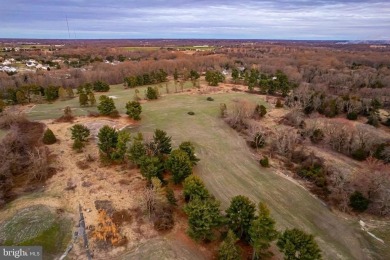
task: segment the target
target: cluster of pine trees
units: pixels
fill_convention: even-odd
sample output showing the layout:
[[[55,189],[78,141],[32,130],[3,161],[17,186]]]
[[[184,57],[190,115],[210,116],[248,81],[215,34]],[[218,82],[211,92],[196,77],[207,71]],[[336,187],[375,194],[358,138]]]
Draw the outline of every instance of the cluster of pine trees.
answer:
[[[242,259],[241,251],[237,243],[239,240],[252,246],[253,250],[253,259],[261,259],[272,256],[272,252],[268,251],[272,242],[277,240],[277,245],[282,253],[284,253],[286,259],[321,259],[321,252],[312,235],[307,234],[299,229],[289,229],[281,233],[277,231],[275,226],[276,222],[271,216],[267,205],[263,203],[259,203],[256,215],[256,205],[247,197],[239,195],[232,198],[230,205],[225,211],[223,215],[220,210],[220,204],[209,192],[200,178],[194,175],[191,175],[183,181],[183,194],[187,203],[184,207],[184,210],[188,216],[189,227],[187,231],[190,237],[197,241],[209,241],[213,239],[218,230],[226,235],[224,240],[221,244],[219,250],[219,259]]]
[[[168,75],[164,70],[160,69],[156,71],[152,71],[151,73],[145,73],[141,75],[135,75],[129,76],[124,79],[125,85],[130,88],[133,88],[137,86],[149,85],[154,84],[161,83],[167,81],[167,77]]]

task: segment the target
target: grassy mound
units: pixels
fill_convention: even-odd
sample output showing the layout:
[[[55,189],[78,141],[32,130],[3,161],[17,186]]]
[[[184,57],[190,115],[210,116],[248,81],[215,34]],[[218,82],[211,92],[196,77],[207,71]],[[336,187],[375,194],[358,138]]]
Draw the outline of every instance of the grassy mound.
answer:
[[[49,207],[38,205],[22,209],[9,219],[0,224],[0,244],[9,246],[12,245],[26,246],[31,245],[38,245],[43,246],[43,252],[47,257],[59,254],[64,250],[71,237],[71,220],[63,219],[56,215]]]

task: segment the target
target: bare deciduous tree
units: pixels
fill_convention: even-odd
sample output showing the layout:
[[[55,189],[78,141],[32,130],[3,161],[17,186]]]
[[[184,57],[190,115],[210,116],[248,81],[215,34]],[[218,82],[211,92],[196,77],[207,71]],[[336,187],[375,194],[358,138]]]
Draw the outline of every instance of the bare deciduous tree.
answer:
[[[329,185],[328,185],[330,193],[329,199],[336,205],[344,212],[348,211],[349,207],[349,196],[353,191],[349,184],[351,176],[351,173],[343,169],[339,169],[334,167],[328,168],[328,170],[331,173],[328,178]]]
[[[290,158],[292,153],[295,149],[298,143],[298,136],[295,132],[290,129],[278,129],[275,133],[275,134],[273,142],[273,147],[275,148],[276,152],[285,157]]]
[[[158,178],[154,177],[151,180],[151,184],[146,187],[145,188],[140,199],[141,199],[141,204],[143,208],[147,213],[149,218],[150,219],[157,208],[163,206],[167,202],[163,187],[161,182]]]
[[[326,134],[327,139],[329,144],[332,149],[338,152],[344,152],[349,150],[349,146],[353,132],[353,128],[346,124],[339,122],[332,121],[328,121],[325,125],[324,129]]]
[[[251,117],[252,117],[254,110],[256,105],[247,101],[243,100],[235,100],[235,101],[232,107],[231,113],[229,116],[228,121],[231,126],[234,126],[245,125],[245,120]]]
[[[28,175],[30,180],[41,180],[46,179],[49,173],[50,164],[49,157],[49,150],[45,145],[44,147],[36,148],[33,150],[28,152],[29,156],[30,166],[28,170]]]

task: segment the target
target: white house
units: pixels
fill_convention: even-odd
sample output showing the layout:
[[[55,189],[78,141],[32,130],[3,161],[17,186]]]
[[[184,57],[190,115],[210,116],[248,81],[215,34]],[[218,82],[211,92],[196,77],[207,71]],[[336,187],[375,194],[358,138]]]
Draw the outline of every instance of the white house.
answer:
[[[9,72],[17,72],[17,69],[15,67],[11,67],[5,66],[4,67],[0,67],[0,71]]]
[[[38,64],[38,62],[32,59],[31,59],[27,61],[26,64],[27,67],[36,67]]]

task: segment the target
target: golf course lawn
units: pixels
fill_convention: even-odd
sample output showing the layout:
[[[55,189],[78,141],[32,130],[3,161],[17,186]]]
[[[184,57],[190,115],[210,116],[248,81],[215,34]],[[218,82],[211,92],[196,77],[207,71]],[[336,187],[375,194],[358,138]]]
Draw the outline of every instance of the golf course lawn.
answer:
[[[264,101],[256,95],[236,92],[232,93],[210,94],[216,101],[206,101],[207,96],[195,94],[175,94],[167,95],[156,101],[147,102],[141,106],[143,110],[139,128],[132,130],[151,133],[157,128],[162,129],[171,135],[175,148],[183,141],[190,141],[195,144],[197,155],[201,160],[194,170],[205,182],[207,187],[215,197],[221,201],[223,210],[229,205],[230,198],[237,195],[245,195],[252,199],[256,204],[260,201],[267,203],[271,210],[271,214],[275,218],[279,230],[295,227],[302,229],[314,235],[323,252],[324,259],[368,259],[365,250],[375,248],[371,245],[377,242],[361,231],[357,221],[349,221],[335,215],[322,203],[302,187],[280,175],[274,174],[272,170],[261,168],[243,139],[218,116],[220,103],[226,103],[229,111],[234,99],[248,99],[260,104]],[[52,104],[36,105],[27,116],[34,120],[53,118],[58,118],[62,113],[62,109],[66,106],[71,106],[77,115],[85,115],[88,108],[79,108],[77,99],[66,101],[59,101]],[[119,111],[123,114],[125,103],[132,98],[134,90],[125,90],[120,86],[115,86],[105,95],[116,96],[115,102]],[[188,111],[193,111],[195,115],[187,115]],[[141,96],[145,88],[139,88]]]

